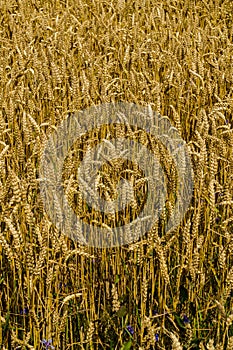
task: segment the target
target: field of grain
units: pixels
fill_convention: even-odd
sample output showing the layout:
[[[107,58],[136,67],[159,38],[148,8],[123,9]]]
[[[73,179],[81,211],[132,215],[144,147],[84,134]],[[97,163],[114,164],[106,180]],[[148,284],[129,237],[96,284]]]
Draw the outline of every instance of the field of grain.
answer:
[[[233,86],[233,0],[114,0],[0,0],[0,232],[0,349],[60,349],[65,350],[96,349],[233,350],[233,140],[232,136]],[[57,229],[45,211],[41,197],[39,169],[46,140],[69,114],[100,104],[121,101],[129,102],[142,106],[150,105],[153,110],[169,118],[189,147],[194,178],[194,188],[190,206],[179,226],[169,231],[163,230],[166,217],[173,208],[173,203],[169,201],[162,217],[147,234],[131,244],[116,247],[99,249],[83,245],[71,239]],[[66,159],[64,167],[64,186],[70,204],[79,215],[87,216],[77,190],[77,179],[73,176],[77,162],[71,156]],[[112,195],[104,186],[113,171],[107,167],[102,169],[106,174],[103,183],[103,195]],[[80,147],[85,147],[84,140]]]

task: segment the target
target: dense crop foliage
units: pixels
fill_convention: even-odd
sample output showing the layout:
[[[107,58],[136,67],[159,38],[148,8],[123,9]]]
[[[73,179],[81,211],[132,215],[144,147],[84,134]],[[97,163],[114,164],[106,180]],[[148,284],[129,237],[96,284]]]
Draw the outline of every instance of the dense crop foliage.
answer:
[[[0,232],[0,343],[3,349],[82,349],[184,349],[233,350],[233,344],[233,177],[233,149],[232,126],[233,94],[233,2],[216,0],[137,0],[133,1],[75,0],[60,1],[56,0],[1,0],[0,5]],[[191,205],[179,227],[164,234],[162,221],[138,241],[130,245],[108,249],[94,249],[76,243],[58,231],[45,212],[40,195],[39,166],[46,140],[68,114],[99,103],[125,101],[145,106],[149,104],[156,111],[170,119],[188,145],[191,156],[194,175],[194,191]],[[83,204],[77,193],[77,178],[71,176],[75,171],[75,160],[72,154],[66,160],[64,168],[64,186],[70,205],[83,214]],[[112,169],[108,166],[102,169],[106,180]],[[167,211],[172,210],[168,203]]]

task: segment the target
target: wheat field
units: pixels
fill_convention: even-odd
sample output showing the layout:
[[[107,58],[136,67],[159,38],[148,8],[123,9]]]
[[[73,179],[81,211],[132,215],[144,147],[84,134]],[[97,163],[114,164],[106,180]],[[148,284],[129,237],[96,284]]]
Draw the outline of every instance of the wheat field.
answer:
[[[0,349],[94,349],[233,350],[233,140],[232,136],[233,88],[233,2],[229,0],[128,0],[53,0],[0,0],[0,7],[0,276]],[[39,169],[46,141],[69,114],[98,104],[124,101],[143,106],[149,105],[162,116],[167,116],[188,146],[193,167],[194,185],[191,203],[179,226],[169,232],[164,229],[165,218],[173,210],[174,202],[168,200],[163,214],[150,231],[131,244],[109,248],[98,249],[76,242],[58,230],[45,211],[40,193]],[[64,162],[63,176],[65,192],[69,202],[77,214],[100,225],[112,225],[111,216],[104,218],[88,209],[79,193],[76,172],[79,161],[75,146]],[[127,163],[119,176],[113,165],[103,167],[100,191],[106,199],[114,197],[118,180],[127,167],[136,174],[138,197],[134,205],[134,216],[144,199],[146,190],[142,171],[134,164]],[[75,145],[82,154],[88,147],[84,138]],[[165,151],[160,155],[165,168],[169,157]],[[107,127],[101,131],[104,138],[109,131]],[[91,132],[87,137],[91,140],[96,136]],[[124,213],[129,218],[130,210]]]

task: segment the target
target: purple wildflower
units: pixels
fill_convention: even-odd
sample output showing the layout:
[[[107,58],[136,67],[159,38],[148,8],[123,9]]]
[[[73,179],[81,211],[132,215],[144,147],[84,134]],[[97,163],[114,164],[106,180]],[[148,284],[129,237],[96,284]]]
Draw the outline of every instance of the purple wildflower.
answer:
[[[22,310],[20,312],[21,315],[25,315],[28,314],[29,310],[27,307]]]
[[[159,340],[159,334],[157,332],[155,335],[155,341],[158,342]]]
[[[126,328],[131,335],[135,334],[134,333],[134,330],[132,326],[128,325]]]
[[[44,349],[45,348],[47,350],[51,349],[55,349],[53,345],[52,347],[52,341],[50,338],[48,341],[45,339],[44,338],[41,342]]]
[[[185,315],[184,314],[183,319],[184,324],[189,324],[190,323],[190,319]]]

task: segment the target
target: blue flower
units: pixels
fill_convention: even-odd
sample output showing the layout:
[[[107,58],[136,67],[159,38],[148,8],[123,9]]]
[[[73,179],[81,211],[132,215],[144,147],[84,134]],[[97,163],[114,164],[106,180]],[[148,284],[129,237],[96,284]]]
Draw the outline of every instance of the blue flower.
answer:
[[[25,315],[28,314],[29,310],[27,307],[22,310],[20,312],[21,315]]]
[[[190,322],[189,318],[185,315],[184,314],[183,319],[184,324],[189,324]]]
[[[45,348],[47,350],[51,349],[55,349],[53,345],[52,347],[52,341],[50,338],[48,341],[45,339],[44,338],[41,342],[43,346],[43,348]]]
[[[155,341],[158,342],[159,340],[159,334],[157,332],[155,335]]]
[[[131,335],[135,334],[134,333],[134,330],[132,326],[128,325],[126,328]]]

